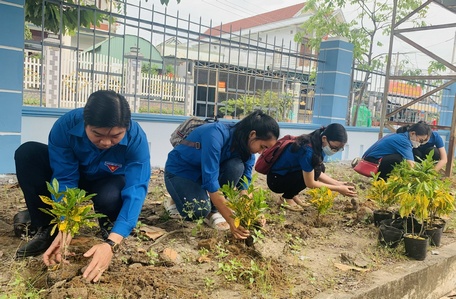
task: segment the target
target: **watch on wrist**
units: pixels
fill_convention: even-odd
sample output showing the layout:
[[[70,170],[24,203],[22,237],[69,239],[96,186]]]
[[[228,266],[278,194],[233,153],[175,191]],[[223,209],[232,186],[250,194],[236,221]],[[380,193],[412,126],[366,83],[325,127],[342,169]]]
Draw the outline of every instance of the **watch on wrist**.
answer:
[[[106,243],[110,245],[111,247],[112,252],[115,253],[119,251],[119,244],[118,244],[110,239],[106,239],[105,242]]]

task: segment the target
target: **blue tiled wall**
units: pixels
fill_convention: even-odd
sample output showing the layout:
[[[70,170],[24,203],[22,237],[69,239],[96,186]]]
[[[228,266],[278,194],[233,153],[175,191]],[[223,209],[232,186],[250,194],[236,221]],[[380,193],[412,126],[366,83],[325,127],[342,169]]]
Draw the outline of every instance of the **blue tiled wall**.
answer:
[[[0,158],[0,174],[11,173],[15,173],[14,160],[14,152],[21,142],[21,130],[23,79],[23,68],[24,26],[24,0],[7,0],[0,2],[0,108],[0,138]]]

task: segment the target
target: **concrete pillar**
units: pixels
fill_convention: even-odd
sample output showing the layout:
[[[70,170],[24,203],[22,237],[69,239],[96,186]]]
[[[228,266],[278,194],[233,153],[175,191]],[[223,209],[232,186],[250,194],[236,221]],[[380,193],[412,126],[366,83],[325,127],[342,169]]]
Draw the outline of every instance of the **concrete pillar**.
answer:
[[[193,76],[191,72],[188,72],[186,76],[183,78],[185,79],[186,95],[184,105],[184,115],[189,116],[195,115],[194,114],[194,80]]]
[[[60,56],[60,48],[59,50],[60,41],[54,36],[50,36],[44,40],[44,66],[45,74],[44,78],[45,94],[46,107],[53,108],[59,108],[59,103],[60,95],[59,97],[60,85],[61,81],[59,75],[60,69],[59,65],[61,61]]]
[[[301,90],[301,84],[299,80],[295,79],[294,79],[291,85],[292,97],[292,108],[291,115],[290,119],[292,123],[298,123],[299,107],[300,98]]]
[[[23,89],[24,57],[24,0],[5,0],[0,2],[0,108],[0,167],[0,174],[15,173],[14,152],[21,143],[21,128]]]
[[[349,43],[343,38],[331,38],[321,43],[318,67],[316,81],[315,98],[312,123],[316,124],[327,125],[331,123],[335,123],[346,124],[346,114],[348,106],[351,83],[351,70],[353,59],[353,44]]]
[[[446,88],[443,90],[442,103],[442,108],[440,112],[440,119],[439,117],[438,125],[447,126],[451,126],[453,110],[456,93],[456,83],[455,83]]]
[[[131,111],[137,113],[139,112],[140,104],[140,93],[142,89],[141,86],[142,82],[141,67],[143,55],[139,51],[140,49],[136,47],[131,47],[130,52],[125,55],[125,58],[128,59],[125,86],[125,93],[127,101],[129,102]]]

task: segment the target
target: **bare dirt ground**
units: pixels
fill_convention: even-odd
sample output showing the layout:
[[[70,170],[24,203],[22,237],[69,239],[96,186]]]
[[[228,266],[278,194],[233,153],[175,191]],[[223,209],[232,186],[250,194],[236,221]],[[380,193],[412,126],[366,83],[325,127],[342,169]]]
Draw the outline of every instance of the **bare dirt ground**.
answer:
[[[279,195],[271,193],[268,200],[270,206],[263,235],[252,247],[246,246],[245,242],[234,240],[229,233],[215,231],[197,222],[189,222],[168,218],[161,203],[167,195],[163,180],[163,172],[159,169],[154,170],[147,198],[140,217],[140,224],[133,234],[122,243],[120,252],[116,254],[109,268],[98,283],[87,283],[82,279],[81,270],[88,262],[82,255],[95,242],[99,241],[96,229],[82,232],[76,236],[70,248],[76,255],[69,258],[71,264],[55,269],[47,269],[40,257],[14,260],[15,250],[27,240],[14,237],[12,222],[13,216],[19,211],[25,209],[25,203],[14,177],[3,178],[0,185],[0,262],[0,298],[239,298],[312,298],[321,292],[329,290],[336,292],[353,292],[373,282],[372,272],[381,269],[410,262],[404,255],[403,245],[391,250],[380,246],[377,240],[378,230],[370,221],[370,210],[375,209],[375,203],[365,200],[366,189],[370,180],[355,173],[347,163],[328,163],[326,173],[340,180],[355,183],[359,194],[356,202],[339,194],[332,209],[317,222],[315,208],[309,205],[302,214],[281,209],[277,204]],[[442,239],[442,245],[455,242],[452,221]],[[259,175],[255,185],[266,188],[265,176]],[[157,228],[163,229],[164,234],[157,238]],[[302,198],[307,198],[304,190]]]

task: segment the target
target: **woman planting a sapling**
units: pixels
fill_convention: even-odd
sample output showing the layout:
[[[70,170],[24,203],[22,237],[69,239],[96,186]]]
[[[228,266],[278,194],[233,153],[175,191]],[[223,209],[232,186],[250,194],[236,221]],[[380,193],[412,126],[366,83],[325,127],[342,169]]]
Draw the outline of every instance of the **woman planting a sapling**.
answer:
[[[429,139],[432,133],[430,126],[423,122],[419,122],[408,127],[407,131],[399,133],[394,133],[386,136],[376,142],[364,153],[363,158],[364,160],[375,163],[379,163],[378,171],[380,172],[379,177],[386,180],[393,169],[395,164],[399,163],[403,160],[406,160],[411,166],[415,166],[415,160],[413,150],[420,147],[420,145],[425,144]]]
[[[52,235],[51,216],[41,211],[50,207],[41,200],[40,196],[51,196],[45,183],[56,179],[59,184],[59,191],[64,191],[68,188],[80,188],[97,196],[92,198],[95,211],[107,216],[99,219],[103,241],[93,247],[83,255],[92,258],[82,276],[88,281],[98,281],[104,271],[108,268],[115,250],[124,238],[128,236],[135,226],[147,192],[150,175],[150,155],[146,136],[139,124],[131,120],[131,112],[125,97],[112,91],[98,91],[91,94],[84,108],[78,108],[66,113],[55,122],[49,134],[48,145],[35,142],[24,143],[16,150],[15,157],[17,178],[24,195],[30,216],[32,225],[39,228],[37,234],[26,244],[17,250],[16,257],[36,256],[44,252],[43,259],[46,265],[53,265],[63,261],[59,248],[68,244],[71,240],[71,234],[65,242],[60,231]]]
[[[170,214],[180,215],[188,220],[203,218],[205,223],[216,230],[230,230],[236,238],[244,239],[249,236],[249,232],[241,226],[235,225],[232,211],[225,205],[226,199],[219,190],[224,184],[231,184],[242,190],[248,188],[243,184],[239,184],[240,178],[245,176],[250,184],[255,157],[254,153],[260,153],[265,149],[274,145],[279,135],[279,126],[274,119],[260,111],[254,111],[236,124],[218,122],[205,124],[193,130],[186,139],[189,143],[197,143],[201,146],[196,147],[180,143],[168,155],[164,173],[166,187],[172,199],[164,205]]]
[[[312,188],[318,188],[325,186],[332,190],[347,196],[356,196],[356,192],[353,186],[350,186],[345,183],[336,180],[324,173],[325,169],[323,162],[324,156],[330,156],[340,151],[342,151],[347,141],[347,134],[345,129],[341,124],[334,123],[320,129],[316,130],[309,134],[305,134],[298,136],[294,142],[286,148],[272,166],[270,171],[267,175],[267,183],[269,188],[274,192],[283,194],[281,204],[284,208],[298,212],[303,210],[304,202],[298,198],[298,194],[307,187]]]
[[[431,131],[430,137],[422,143],[421,143],[419,147],[413,149],[414,158],[415,162],[420,162],[426,159],[426,156],[434,149],[433,156],[433,160],[437,162],[434,167],[435,170],[438,171],[443,168],[446,164],[448,160],[447,159],[447,154],[442,137],[435,131]],[[408,131],[411,125],[407,125],[401,127],[396,130],[396,133],[403,133]],[[418,123],[424,123],[422,120]]]

